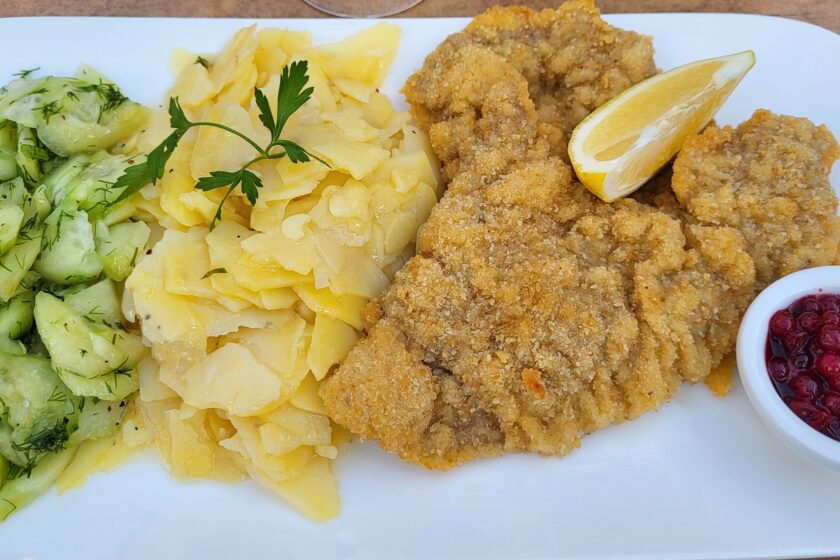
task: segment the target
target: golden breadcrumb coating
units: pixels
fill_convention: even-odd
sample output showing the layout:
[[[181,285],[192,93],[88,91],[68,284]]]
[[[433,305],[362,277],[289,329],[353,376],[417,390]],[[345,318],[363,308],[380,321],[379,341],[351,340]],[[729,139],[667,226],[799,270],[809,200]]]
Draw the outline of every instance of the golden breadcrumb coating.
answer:
[[[426,59],[423,70],[408,78],[404,91],[415,117],[429,133],[434,148],[444,162],[444,178],[451,179],[457,172],[460,158],[468,153],[477,144],[483,144],[494,131],[485,129],[476,139],[472,135],[481,116],[477,111],[479,101],[493,84],[519,76],[526,80],[541,131],[554,148],[553,153],[566,158],[566,141],[573,128],[594,109],[630,86],[654,74],[652,38],[612,27],[603,21],[592,0],[570,0],[556,10],[547,9],[539,12],[523,7],[495,7],[478,16],[461,32],[450,36]]]
[[[760,110],[737,128],[709,126],[704,133],[688,141],[674,164],[673,190],[680,202],[698,222],[708,225],[725,225],[737,228],[746,239],[749,251],[755,262],[757,275],[762,287],[779,277],[801,269],[833,262],[840,242],[840,223],[837,219],[837,198],[825,179],[833,163],[840,155],[840,149],[833,135],[825,126],[816,127],[807,119],[775,115],[765,110]]]
[[[418,234],[417,255],[398,273],[392,286],[365,310],[368,337],[356,345],[339,369],[322,386],[321,393],[330,416],[360,436],[373,439],[405,460],[433,468],[448,468],[469,460],[517,450],[561,455],[577,447],[582,436],[602,427],[636,417],[668,401],[683,381],[700,382],[733,349],[740,317],[760,285],[740,219],[724,224],[691,216],[667,187],[667,171],[656,182],[655,191],[611,204],[602,203],[578,183],[560,153],[566,150],[560,134],[603,100],[653,71],[649,39],[611,28],[599,20],[590,2],[574,0],[553,13],[495,8],[443,43],[405,89],[451,179],[447,192]],[[585,79],[568,79],[552,65],[551,48],[583,53],[614,51],[593,66]],[[822,167],[807,175],[808,188],[828,198],[827,166],[833,158],[831,146],[812,133],[796,153],[819,154]],[[542,86],[542,69],[554,84],[575,82],[576,89]],[[791,244],[794,219],[776,221]],[[744,142],[739,158],[755,158],[756,144]],[[771,146],[782,146],[792,129],[780,128]],[[761,191],[756,203],[772,206],[775,200]],[[549,118],[539,109],[548,105],[563,113]],[[686,187],[681,196],[700,199]],[[674,175],[686,166],[678,159]],[[572,61],[564,72],[575,72]],[[824,229],[837,227],[830,219]]]

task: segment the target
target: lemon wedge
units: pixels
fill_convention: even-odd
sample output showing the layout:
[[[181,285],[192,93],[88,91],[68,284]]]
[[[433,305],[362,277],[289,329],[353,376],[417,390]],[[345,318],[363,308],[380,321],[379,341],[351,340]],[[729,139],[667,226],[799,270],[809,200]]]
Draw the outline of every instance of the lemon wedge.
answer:
[[[679,151],[683,143],[688,137],[697,133],[707,124],[756,61],[753,51],[744,51],[736,54],[693,62],[656,75],[633,86],[594,111],[575,128],[569,142],[569,155],[579,180],[594,194],[606,202],[611,202],[632,193],[649,179]]]

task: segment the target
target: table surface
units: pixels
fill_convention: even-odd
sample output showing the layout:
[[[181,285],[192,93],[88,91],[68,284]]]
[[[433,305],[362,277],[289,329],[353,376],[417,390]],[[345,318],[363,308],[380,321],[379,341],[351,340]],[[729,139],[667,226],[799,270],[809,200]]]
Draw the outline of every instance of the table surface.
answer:
[[[137,16],[279,18],[286,17],[320,17],[324,15],[299,0],[285,0],[270,2],[255,2],[248,0],[148,0],[142,2],[129,2],[122,0],[3,0],[0,4],[0,17],[45,15],[58,16]],[[751,13],[789,17],[820,25],[836,32],[840,32],[840,0],[598,0],[598,4],[604,13],[667,12],[724,12]],[[555,7],[561,0],[425,0],[402,15],[407,17],[472,16],[495,4],[523,4],[535,8]]]
[[[259,17],[319,17],[324,15],[299,0],[278,0],[267,2],[255,2],[251,0],[147,0],[140,2],[131,2],[124,0],[1,0],[0,5],[0,16],[67,15],[128,16],[189,16],[254,18]],[[767,14],[794,18],[810,22],[840,33],[840,1],[836,0],[596,0],[604,13],[659,12],[731,12]],[[413,17],[448,16],[472,16],[495,4],[523,4],[538,8],[557,6],[561,0],[426,0],[401,15]]]

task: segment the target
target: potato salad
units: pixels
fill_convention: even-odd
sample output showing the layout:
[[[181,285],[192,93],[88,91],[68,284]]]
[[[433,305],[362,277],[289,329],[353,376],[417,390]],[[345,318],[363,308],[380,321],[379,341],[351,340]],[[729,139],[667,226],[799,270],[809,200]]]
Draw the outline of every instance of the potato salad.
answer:
[[[170,113],[155,116],[146,131],[120,146],[125,153],[149,152],[178,137],[164,168],[139,170],[161,179],[144,187],[131,200],[144,219],[161,225],[154,245],[128,277],[123,308],[128,319],[138,323],[153,358],[140,366],[140,391],[123,432],[131,446],[154,441],[176,477],[208,477],[231,482],[252,477],[313,519],[326,520],[339,512],[338,492],[331,468],[342,436],[324,412],[318,393],[319,383],[344,357],[360,335],[364,305],[387,286],[398,268],[413,254],[416,233],[441,193],[438,165],[423,133],[379,91],[399,44],[399,27],[380,23],[336,44],[313,46],[308,33],[249,27],[239,31],[216,57],[176,53],[174,63],[182,68],[170,93]]]

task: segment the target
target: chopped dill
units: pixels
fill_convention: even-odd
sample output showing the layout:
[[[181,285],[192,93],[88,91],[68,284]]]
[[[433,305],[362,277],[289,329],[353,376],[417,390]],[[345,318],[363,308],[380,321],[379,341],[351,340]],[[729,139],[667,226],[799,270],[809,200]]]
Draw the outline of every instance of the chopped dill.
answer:
[[[24,69],[12,74],[13,77],[20,79],[27,79],[30,75],[39,70],[40,70],[40,66],[28,69]]]

